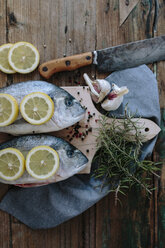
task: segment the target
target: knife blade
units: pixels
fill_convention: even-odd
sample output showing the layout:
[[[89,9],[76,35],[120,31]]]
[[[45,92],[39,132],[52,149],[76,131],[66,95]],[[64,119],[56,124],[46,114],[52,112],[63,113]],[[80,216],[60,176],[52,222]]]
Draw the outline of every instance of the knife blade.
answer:
[[[39,66],[39,71],[42,76],[47,79],[51,77],[54,73],[64,71],[71,71],[79,68],[85,66],[93,64],[97,65],[98,70],[102,72],[110,72],[138,66],[142,64],[147,64],[152,63],[158,61],[165,60],[165,36],[159,36],[159,37],[128,43],[121,45],[107,48],[91,52],[84,53],[67,57],[52,60],[44,63]]]

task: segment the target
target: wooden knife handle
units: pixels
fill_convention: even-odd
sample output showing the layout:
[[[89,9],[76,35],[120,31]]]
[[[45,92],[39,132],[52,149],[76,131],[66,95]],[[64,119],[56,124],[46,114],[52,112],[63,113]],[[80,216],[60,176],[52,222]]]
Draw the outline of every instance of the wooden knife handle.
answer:
[[[44,63],[40,65],[39,70],[40,74],[45,78],[47,79],[51,77],[54,73],[64,71],[71,71],[81,67],[86,66],[92,64],[93,59],[92,52],[88,52],[86,53],[80,54],[62,58],[49,61]]]

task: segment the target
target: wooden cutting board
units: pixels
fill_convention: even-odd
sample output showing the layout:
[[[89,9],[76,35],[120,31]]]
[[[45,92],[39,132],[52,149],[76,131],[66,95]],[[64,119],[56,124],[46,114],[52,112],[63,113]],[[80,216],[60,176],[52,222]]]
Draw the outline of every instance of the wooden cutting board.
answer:
[[[54,132],[53,134],[59,137],[63,138],[72,144],[80,150],[88,157],[89,161],[86,167],[81,173],[90,173],[91,165],[92,160],[96,152],[96,141],[99,125],[99,121],[98,121],[102,115],[95,107],[92,101],[88,87],[84,87],[80,86],[76,87],[72,87],[62,87],[82,103],[81,104],[81,105],[87,107],[85,117],[82,121],[79,122],[80,127],[81,126],[78,130],[79,134],[78,134],[73,137],[71,137],[75,134],[74,127],[71,127],[58,132]],[[147,119],[142,118],[138,120],[138,124],[140,128],[141,134],[145,137],[143,141],[147,141],[155,137],[160,131],[160,130],[159,126],[152,121]],[[110,125],[112,121],[115,121],[111,118],[109,118],[109,123]],[[87,134],[83,140],[82,136],[83,137],[83,133]],[[122,122],[121,118],[120,120],[116,120],[116,122]],[[93,116],[90,118],[89,120],[89,116]],[[137,121],[136,117],[134,120]],[[88,131],[91,130],[92,128],[92,131]]]

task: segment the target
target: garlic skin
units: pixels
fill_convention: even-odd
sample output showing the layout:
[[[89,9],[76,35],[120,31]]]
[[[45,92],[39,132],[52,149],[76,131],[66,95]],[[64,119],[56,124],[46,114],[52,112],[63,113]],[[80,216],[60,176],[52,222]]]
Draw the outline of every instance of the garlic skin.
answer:
[[[121,104],[123,101],[123,96],[129,92],[128,88],[125,86],[121,87],[121,88],[117,86],[117,85],[113,83],[111,87],[110,83],[106,80],[104,79],[100,79],[94,80],[92,81],[86,73],[85,72],[83,76],[86,83],[89,87],[90,88],[92,100],[96,103],[98,103],[102,102],[101,105],[102,108],[107,111],[113,111],[119,108]],[[103,99],[106,98],[105,100]]]
[[[99,79],[92,81],[86,73],[85,72],[83,76],[86,83],[90,88],[91,92],[91,96],[94,102],[97,103],[101,102],[110,91],[111,90],[111,86],[108,81],[107,81],[103,79]]]
[[[101,105],[102,108],[107,111],[113,111],[119,108],[121,104],[123,101],[123,96],[121,96],[121,97],[113,99],[113,100],[106,99]]]
[[[107,99],[105,99],[101,105],[101,107],[107,111],[113,111],[119,108],[120,106],[123,101],[123,96],[129,92],[128,88],[125,86],[121,87],[121,88],[119,87],[115,84],[112,85],[112,90],[109,94]]]

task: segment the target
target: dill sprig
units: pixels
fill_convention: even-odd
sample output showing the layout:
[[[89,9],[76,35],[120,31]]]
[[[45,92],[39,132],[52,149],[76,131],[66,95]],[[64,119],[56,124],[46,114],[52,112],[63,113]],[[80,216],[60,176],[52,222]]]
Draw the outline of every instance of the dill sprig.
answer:
[[[148,195],[150,195],[154,189],[151,182],[151,175],[159,176],[156,172],[159,170],[158,163],[148,160],[139,160],[142,153],[142,149],[143,143],[140,141],[144,139],[143,138],[136,122],[132,121],[133,116],[125,111],[125,115],[122,121],[122,126],[118,121],[117,123],[115,117],[110,125],[107,121],[109,119],[103,115],[100,120],[100,126],[98,135],[97,140],[97,153],[93,160],[97,160],[98,167],[94,172],[94,177],[97,178],[102,179],[102,183],[101,188],[108,185],[110,186],[110,191],[115,193],[115,197],[116,201],[119,200],[118,193],[125,194],[125,190],[129,189],[133,186],[137,186],[145,190]],[[130,137],[130,133],[134,133],[134,138]]]

